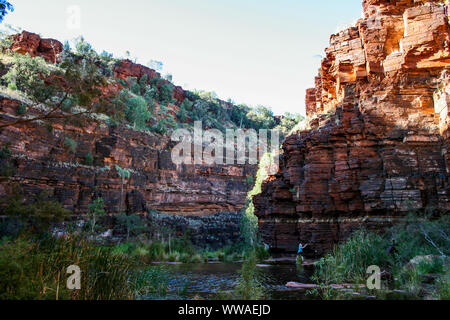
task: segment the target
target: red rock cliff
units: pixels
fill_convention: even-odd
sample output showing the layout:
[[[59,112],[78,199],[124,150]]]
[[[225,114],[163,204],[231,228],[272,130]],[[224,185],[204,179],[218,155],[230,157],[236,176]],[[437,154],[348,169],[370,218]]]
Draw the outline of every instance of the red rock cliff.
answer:
[[[263,238],[273,249],[295,252],[299,242],[312,244],[306,254],[318,256],[330,250],[338,242],[347,238],[353,230],[362,226],[376,230],[401,220],[410,209],[436,208],[450,211],[449,101],[450,39],[449,8],[440,1],[412,1],[365,0],[363,4],[364,16],[355,26],[332,36],[316,80],[316,87],[307,91],[306,102],[308,129],[288,137],[284,143],[280,171],[263,183],[262,193],[253,199]]]
[[[60,202],[68,209],[78,214],[86,213],[88,204],[98,197],[103,197],[107,211],[110,215],[126,211],[130,213],[143,213],[155,210],[171,215],[195,217],[193,233],[204,242],[206,237],[213,242],[220,234],[220,240],[226,242],[233,236],[236,240],[239,236],[240,211],[244,208],[248,189],[248,177],[255,174],[256,165],[239,165],[217,166],[188,165],[176,166],[172,163],[171,154],[174,143],[167,137],[133,130],[122,126],[114,128],[108,126],[101,115],[81,118],[82,126],[73,125],[61,119],[50,126],[38,121],[4,128],[0,130],[0,146],[11,145],[11,156],[14,167],[14,174],[8,178],[0,177],[0,198],[12,193],[13,182],[18,182],[27,199],[34,198],[44,192],[52,199]],[[23,54],[28,53],[32,56],[40,56],[51,62],[55,61],[62,47],[58,41],[41,39],[38,35],[26,32],[14,37],[13,50]],[[125,59],[114,71],[116,77],[123,79],[130,77],[140,77],[144,75],[161,77],[156,71]],[[12,123],[16,115],[16,108],[21,103],[12,97],[2,96],[0,100],[0,124]],[[122,182],[115,165],[131,170],[131,177],[125,181],[122,194]],[[174,87],[174,96],[180,104],[183,100],[186,94],[182,88]],[[69,151],[65,146],[66,138],[77,142],[76,151]],[[39,108],[28,108],[27,117],[39,114]],[[209,230],[197,220],[202,217],[212,226]],[[85,157],[92,153],[93,163],[86,164]],[[118,91],[117,87],[111,87],[111,91]],[[212,237],[203,233],[214,233]]]

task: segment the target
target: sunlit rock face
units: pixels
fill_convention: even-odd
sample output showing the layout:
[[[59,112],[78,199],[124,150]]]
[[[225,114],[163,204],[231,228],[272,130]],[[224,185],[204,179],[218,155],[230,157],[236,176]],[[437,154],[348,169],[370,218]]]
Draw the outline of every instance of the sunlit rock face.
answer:
[[[345,239],[356,229],[364,226],[371,230],[378,230],[402,220],[406,213],[412,209],[436,208],[450,211],[449,113],[450,27],[447,6],[438,1],[394,1],[368,0],[363,2],[364,16],[355,26],[332,36],[313,88],[308,90],[306,96],[306,108],[308,119],[308,129],[288,137],[284,144],[279,172],[265,181],[262,194],[253,199],[263,238],[273,249],[290,252],[296,251],[299,242],[312,244],[305,253],[312,256],[320,256],[332,249],[335,244]]]
[[[165,214],[179,216],[168,220],[167,225],[180,232],[190,230],[196,244],[204,242],[212,246],[219,246],[240,239],[239,231],[240,213],[245,206],[250,176],[254,176],[257,165],[176,165],[172,162],[171,153],[175,143],[168,137],[145,132],[139,132],[123,126],[115,127],[108,126],[104,116],[98,115],[91,117],[85,116],[75,121],[56,120],[51,125],[37,121],[0,129],[0,146],[10,145],[14,173],[10,178],[0,177],[0,198],[12,193],[15,183],[19,185],[26,199],[33,199],[44,193],[52,199],[60,202],[68,209],[77,214],[85,214],[91,202],[100,196],[104,199],[106,212],[111,215],[123,212],[144,214],[155,210]],[[44,40],[35,34],[24,32],[14,37],[13,50],[22,54],[29,53],[32,57],[40,56],[53,63],[62,49],[61,43],[54,40]],[[124,59],[114,70],[115,76],[120,79],[131,77],[161,77],[156,71]],[[0,98],[0,125],[14,122],[17,116],[16,109],[22,103],[13,97]],[[174,95],[178,105],[185,99],[185,91],[180,87],[174,87]],[[122,181],[115,166],[130,170],[130,178]],[[120,84],[114,83],[105,89],[104,94],[113,94],[121,90]],[[76,151],[70,151],[65,144],[66,138],[77,142]],[[26,115],[30,117],[40,114],[39,108],[29,108]],[[44,49],[44,44],[51,42],[56,51]],[[86,163],[87,154],[92,154],[92,163]],[[177,105],[168,105],[172,110],[176,110]],[[206,221],[203,227],[201,221]]]

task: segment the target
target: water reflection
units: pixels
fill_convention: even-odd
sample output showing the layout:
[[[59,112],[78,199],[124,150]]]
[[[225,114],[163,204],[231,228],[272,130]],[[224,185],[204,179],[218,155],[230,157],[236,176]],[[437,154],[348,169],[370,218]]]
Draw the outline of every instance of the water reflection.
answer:
[[[240,276],[239,272],[242,266],[241,263],[211,263],[209,264],[190,264],[168,265],[167,267],[171,275],[169,282],[169,299],[182,298],[192,299],[196,298],[205,299],[215,299],[222,293],[232,291],[238,282]],[[310,267],[302,267],[298,268],[293,262],[288,264],[276,264],[258,265],[256,271],[266,293],[266,299],[303,299],[308,298],[303,291],[289,289],[285,286],[287,282],[293,281],[304,283],[311,283],[310,278],[314,270]]]

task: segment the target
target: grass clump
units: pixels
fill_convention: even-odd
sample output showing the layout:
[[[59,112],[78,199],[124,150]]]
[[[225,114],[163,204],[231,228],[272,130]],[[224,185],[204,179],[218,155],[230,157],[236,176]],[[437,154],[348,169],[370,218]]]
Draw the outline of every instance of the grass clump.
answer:
[[[111,300],[134,299],[139,295],[163,282],[158,280],[152,283],[146,274],[139,272],[134,262],[123,255],[116,254],[105,248],[100,248],[85,240],[70,236],[58,239],[48,238],[44,240],[36,241],[26,236],[22,236],[14,240],[3,240],[0,244],[0,299],[27,300]],[[68,290],[66,284],[67,278],[66,271],[69,266],[75,264],[82,270],[81,277],[81,290]]]
[[[438,215],[432,212],[423,214],[411,213],[406,224],[394,226],[383,234],[376,234],[362,230],[358,231],[346,242],[336,247],[333,252],[327,255],[319,261],[313,279],[324,286],[335,283],[344,283],[365,284],[368,277],[366,273],[367,268],[372,265],[379,266],[383,275],[382,290],[375,290],[371,292],[379,297],[394,289],[406,291],[411,297],[444,299],[448,298],[449,263],[448,256],[450,249],[450,241],[448,235],[450,231],[450,222],[448,213]],[[329,297],[334,297],[330,293]]]

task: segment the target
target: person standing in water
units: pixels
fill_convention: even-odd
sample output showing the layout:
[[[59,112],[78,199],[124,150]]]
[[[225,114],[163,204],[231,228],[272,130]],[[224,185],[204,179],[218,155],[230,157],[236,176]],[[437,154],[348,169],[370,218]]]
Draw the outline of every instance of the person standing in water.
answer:
[[[308,247],[309,244],[304,245],[303,246],[300,242],[297,254],[297,262],[300,264],[302,264],[304,260],[303,257],[303,250],[307,247]]]

